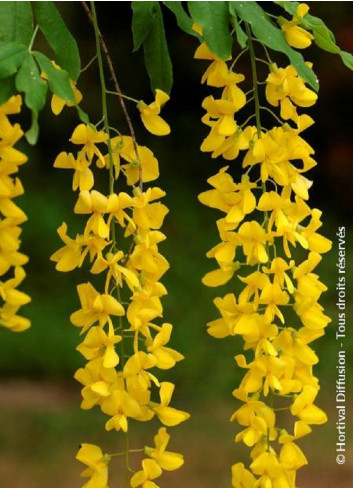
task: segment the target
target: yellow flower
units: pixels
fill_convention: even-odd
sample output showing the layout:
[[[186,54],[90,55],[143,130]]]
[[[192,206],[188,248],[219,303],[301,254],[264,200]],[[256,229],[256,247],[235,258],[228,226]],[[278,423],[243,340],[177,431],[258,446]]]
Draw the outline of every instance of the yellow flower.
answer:
[[[101,449],[96,445],[84,443],[80,445],[80,448],[76,456],[77,460],[87,466],[87,467],[80,475],[84,477],[88,477],[90,479],[82,486],[85,488],[108,488],[108,464],[110,460],[109,455],[104,455]]]
[[[81,368],[76,371],[74,378],[84,386],[81,392],[83,399],[81,404],[81,408],[86,410],[90,409],[97,404],[101,404],[103,400],[111,395],[111,389],[117,380],[117,373],[114,368],[107,368],[103,366],[103,357],[97,357],[86,364],[85,368]]]
[[[158,430],[157,434],[154,438],[155,448],[145,447],[145,453],[150,457],[155,460],[160,467],[164,470],[169,471],[173,471],[178,469],[184,464],[184,460],[182,455],[174,452],[166,451],[166,448],[169,442],[170,438],[164,426]]]
[[[4,103],[0,105],[0,115],[10,115],[19,113],[21,110],[22,103],[22,99],[21,95],[18,94],[11,97]]]
[[[125,364],[123,371],[123,375],[126,380],[126,384],[129,390],[133,391],[136,390],[140,390],[145,391],[151,387],[151,380],[159,388],[159,383],[157,378],[146,370],[153,368],[156,364],[156,360],[154,356],[143,351],[138,351],[130,356]]]
[[[271,322],[277,314],[282,323],[284,323],[284,317],[281,311],[278,306],[281,305],[287,305],[290,298],[287,292],[283,291],[278,283],[271,284],[267,284],[261,292],[259,299],[259,303],[266,305],[265,317]]]
[[[247,428],[236,435],[235,442],[242,440],[248,447],[252,447],[265,437],[269,437],[271,441],[275,440],[277,436],[277,432],[275,428],[275,421],[276,419],[275,412],[263,402],[254,400],[256,401],[249,401],[238,409],[231,417],[231,421],[238,420],[239,424]]]
[[[285,68],[277,68],[277,66],[272,64],[271,67],[271,71],[266,80],[266,100],[272,105],[277,107],[280,102],[281,110],[281,116],[284,120],[291,119],[298,122],[298,116],[294,104],[301,107],[309,107],[315,104],[317,98],[317,94],[305,86],[305,82],[298,74],[295,68],[291,65]]]
[[[107,421],[106,426],[107,431],[113,430],[127,432],[128,430],[128,417],[137,418],[141,412],[141,408],[138,402],[125,390],[121,388],[118,388],[113,390],[110,396],[102,400],[101,408],[104,413],[113,417]]]
[[[108,242],[98,236],[93,235],[87,232],[83,235],[77,235],[75,239],[70,238],[67,234],[67,226],[64,222],[58,229],[57,231],[60,237],[65,244],[65,245],[54,253],[50,258],[53,261],[57,262],[56,269],[63,272],[71,271],[77,267],[81,267],[85,257],[89,254],[91,262],[97,255],[100,255],[104,248],[107,246]]]
[[[239,227],[238,235],[241,243],[243,247],[243,251],[247,258],[247,264],[252,265],[259,263],[266,263],[268,260],[268,255],[266,249],[266,245],[269,239],[269,237],[265,230],[255,221],[249,221],[251,222],[246,222]]]
[[[56,159],[54,163],[54,168],[69,169],[74,169],[74,174],[72,188],[74,191],[78,189],[81,191],[88,191],[93,187],[94,183],[94,179],[93,174],[89,167],[91,162],[87,160],[84,153],[80,152],[76,160],[75,159],[72,153],[61,152]]]
[[[208,96],[203,100],[202,107],[208,112],[202,119],[203,122],[212,124],[213,130],[220,136],[232,136],[237,130],[237,125],[234,119],[234,114],[239,108],[236,103],[228,100],[219,99],[217,100],[212,96]]]
[[[304,3],[300,3],[297,8],[296,14],[291,21],[284,21],[281,26],[288,44],[293,47],[299,49],[304,49],[310,46],[313,39],[314,39],[313,35],[301,27],[299,25],[301,21],[300,17],[304,17],[309,11],[309,6]]]
[[[123,277],[131,290],[139,286],[139,280],[137,276],[134,272],[123,266],[118,263],[126,257],[122,251],[118,251],[118,252],[114,254],[110,252],[106,254],[105,259],[102,255],[98,256],[91,270],[91,274],[98,274],[107,269],[108,269],[106,280],[105,292],[108,294],[110,282],[113,277],[115,281],[121,288],[123,285]]]
[[[282,474],[283,470],[279,462],[279,461],[274,453],[270,451],[271,452],[264,452],[253,461],[250,467],[254,474],[259,475],[266,475],[270,478],[278,477]]]
[[[96,145],[107,141],[108,135],[103,131],[98,131],[92,126],[83,124],[79,124],[75,129],[70,140],[73,144],[78,145],[83,145],[83,149],[87,158],[91,162],[95,154],[98,159],[100,166],[105,167],[105,161],[103,156],[101,152]]]
[[[82,308],[71,315],[70,319],[75,326],[82,327],[82,334],[96,322],[98,322],[102,328],[107,322],[111,322],[110,315],[119,316],[123,316],[125,313],[123,306],[113,297],[107,294],[99,294],[90,283],[85,283],[77,286],[77,288]]]
[[[318,389],[308,385],[305,386],[300,394],[296,396],[294,401],[290,409],[292,415],[297,416],[305,423],[310,424],[323,424],[327,421],[327,417],[325,413],[313,403],[318,393]]]
[[[138,471],[132,476],[130,481],[131,487],[135,488],[139,486],[144,488],[148,488],[159,487],[155,483],[151,482],[162,475],[162,470],[155,460],[148,458],[142,459],[142,470]]]
[[[107,335],[103,328],[97,326],[91,328],[88,332],[84,340],[77,348],[77,349],[86,359],[91,360],[99,357],[103,357],[103,367],[108,368],[115,367],[119,362],[119,357],[115,350],[114,345],[120,342],[123,338],[119,335],[115,335],[111,327]]]
[[[109,238],[109,224],[104,220],[103,215],[108,212],[108,198],[96,190],[89,191],[84,191],[80,192],[74,211],[77,214],[92,214],[92,215],[87,222],[86,227],[86,232],[91,232],[104,239]]]
[[[170,132],[170,128],[167,122],[159,116],[162,107],[169,99],[169,95],[159,89],[156,89],[155,101],[148,105],[141,101],[137,104],[137,108],[139,109],[142,121],[146,129],[153,134],[159,136],[168,135]]]
[[[153,339],[151,338],[146,339],[147,350],[155,357],[156,361],[156,367],[163,369],[169,369],[173,367],[179,361],[183,360],[185,357],[178,352],[166,346],[165,345],[169,342],[172,331],[172,325],[168,323],[163,323],[160,330]]]
[[[189,414],[183,411],[178,410],[169,406],[173,392],[175,387],[173,383],[167,382],[162,382],[160,385],[160,404],[153,403],[152,409],[158,417],[162,423],[166,426],[175,426],[187,420],[190,416]]]
[[[159,169],[158,162],[151,150],[148,147],[137,145],[137,155],[136,153],[132,138],[128,136],[123,136],[112,139],[112,144],[117,141],[121,141],[121,146],[120,153],[121,158],[128,162],[128,163],[121,166],[124,170],[127,180],[128,185],[133,185],[138,181],[141,176],[144,183],[156,180],[159,176]]]
[[[129,259],[128,265],[138,270],[143,274],[144,280],[148,281],[157,282],[169,268],[169,263],[158,251],[158,244],[165,239],[165,235],[158,231],[154,231],[146,232],[146,230],[141,230],[135,236],[135,242],[137,243]]]
[[[158,229],[163,225],[164,218],[169,211],[165,205],[159,202],[153,202],[165,196],[165,192],[157,187],[149,187],[146,192],[142,192],[138,189],[135,190],[135,196],[133,200],[133,220],[136,225],[137,226],[142,229]]]
[[[237,463],[232,466],[232,486],[236,488],[252,488],[256,487],[256,480],[252,473],[245,468],[243,463]]]
[[[280,453],[280,461],[283,466],[286,470],[297,470],[303,466],[309,464],[304,454],[296,444],[292,442],[287,442],[289,443],[284,443]]]
[[[15,267],[14,273],[14,277],[9,279],[4,282],[0,281],[0,296],[9,306],[13,306],[17,307],[17,308],[30,302],[30,297],[26,294],[16,289],[22,282],[26,276],[24,269],[21,267]]]

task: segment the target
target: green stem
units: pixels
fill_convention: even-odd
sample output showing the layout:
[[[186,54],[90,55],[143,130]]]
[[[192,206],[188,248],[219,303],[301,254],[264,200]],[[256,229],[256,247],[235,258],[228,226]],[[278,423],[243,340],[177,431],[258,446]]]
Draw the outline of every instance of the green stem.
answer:
[[[129,487],[130,473],[131,472],[129,455],[130,451],[130,447],[129,430],[125,434],[125,487]],[[125,360],[126,356],[125,352],[124,335],[122,318],[123,317],[119,316],[119,331],[121,336],[120,349],[121,356],[120,360],[120,364],[122,372],[123,372],[125,364]],[[117,296],[119,303],[121,300],[120,287],[117,287]],[[124,378],[125,388],[126,386],[125,380]]]
[[[104,72],[103,59],[101,50],[99,30],[94,0],[90,2],[92,12],[93,24],[95,34],[96,48],[98,63],[102,96],[102,111],[103,115],[105,132],[107,133],[108,137],[107,146],[108,144],[109,166],[109,190],[110,194],[114,193],[114,162],[110,134],[110,129],[107,105],[107,92]],[[125,438],[125,464],[126,468],[125,473],[125,487],[129,487],[130,470],[129,457],[129,435],[126,431]],[[121,317],[119,315],[119,328],[121,332],[122,339],[120,343],[121,347],[121,368],[124,369],[125,359],[124,341],[122,321]],[[112,219],[111,230],[113,243],[116,243],[115,226],[114,219]],[[117,287],[117,294],[119,302],[121,300],[119,287]]]
[[[258,80],[256,64],[256,57],[252,40],[251,31],[248,23],[245,21],[245,26],[248,39],[248,43],[250,56],[254,94],[255,110],[256,121],[257,133],[259,140],[261,137],[261,126],[260,107],[260,103],[258,87]],[[263,181],[262,186],[263,192],[266,192],[266,183]],[[268,222],[268,211],[265,211],[265,223]],[[268,244],[266,241],[266,248],[268,251]]]
[[[39,29],[39,25],[36,25],[35,29],[34,29],[33,33],[28,49],[29,53],[33,52],[32,51],[33,45],[37,34]]]
[[[114,163],[113,154],[110,135],[110,128],[108,115],[107,100],[107,91],[105,79],[103,60],[100,43],[99,27],[98,26],[97,18],[94,1],[90,1],[93,19],[93,24],[95,35],[96,48],[100,80],[101,87],[102,101],[101,99],[102,107],[102,112],[105,132],[106,132],[108,136],[107,147],[108,145],[109,169],[109,190],[110,194],[114,193]],[[112,220],[111,230],[112,234],[112,241],[115,242],[115,229],[114,220]]]
[[[256,58],[251,35],[249,24],[245,22],[246,34],[247,32],[249,49],[251,64],[252,75],[254,95],[255,105],[255,110],[256,122],[258,137],[261,137],[261,130],[260,109],[260,105],[258,89],[258,81],[256,65]]]
[[[281,126],[283,125],[283,121],[269,108],[264,106],[260,106],[260,110],[264,110],[271,114],[276,120],[278,122],[282,125]]]
[[[107,93],[111,95],[122,97],[137,104],[139,103],[139,100],[136,99],[132,97],[126,95],[120,92],[113,91],[109,90],[107,90]]]
[[[81,74],[87,70],[94,62],[97,58],[97,55],[95,55],[80,71]]]

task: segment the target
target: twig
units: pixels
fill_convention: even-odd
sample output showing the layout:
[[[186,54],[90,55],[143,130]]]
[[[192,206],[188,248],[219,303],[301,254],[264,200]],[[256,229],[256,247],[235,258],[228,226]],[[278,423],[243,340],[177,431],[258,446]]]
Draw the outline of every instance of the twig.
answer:
[[[139,163],[139,186],[142,191],[142,170],[141,163],[138,152],[138,147],[135,134],[134,128],[123,98],[119,83],[116,75],[111,57],[103,36],[99,30],[99,39],[102,50],[105,57],[110,74],[123,112],[128,125],[130,134],[132,138],[133,144],[137,159]],[[91,25],[94,26],[94,20],[91,11],[88,6],[86,1],[82,1],[81,4],[86,14]]]

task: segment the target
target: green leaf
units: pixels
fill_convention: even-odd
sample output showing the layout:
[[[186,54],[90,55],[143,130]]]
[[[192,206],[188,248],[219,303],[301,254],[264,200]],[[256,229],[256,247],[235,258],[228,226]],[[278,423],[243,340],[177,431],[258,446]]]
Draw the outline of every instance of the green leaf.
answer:
[[[44,107],[46,99],[47,89],[47,84],[41,77],[36,63],[32,55],[28,53],[19,70],[16,77],[16,87],[19,92],[25,92],[25,102],[27,107],[38,112]]]
[[[312,31],[316,45],[326,51],[335,54],[339,54],[341,57],[343,62],[348,68],[353,69],[352,61],[353,57],[350,53],[341,50],[337,44],[333,33],[326,25],[323,20],[317,17],[307,14],[303,17],[298,17],[296,13],[299,2],[277,1],[275,3],[281,6],[285,11],[294,16],[300,21],[300,25],[305,29]]]
[[[223,60],[227,60],[231,56],[232,43],[232,39],[229,28],[230,22],[230,17],[228,5],[228,2],[220,1],[189,1],[188,6],[192,19],[202,27],[203,37],[210,50],[218,57]]]
[[[234,8],[233,2],[229,2],[229,10],[231,17],[231,22],[234,28],[236,34],[237,40],[241,48],[243,49],[246,47],[247,43],[247,36],[239,24],[236,12]]]
[[[75,40],[69,31],[54,3],[49,1],[43,1],[39,2],[33,2],[33,7],[36,19],[40,28],[56,56],[56,60],[60,67],[68,72],[72,80],[76,81],[80,73],[80,57],[77,45]]]
[[[89,124],[89,118],[86,112],[85,112],[77,105],[76,104],[76,109],[77,109],[80,120],[85,124]]]
[[[131,5],[133,11],[132,26],[134,49],[136,52],[141,46],[143,44],[149,33],[153,24],[154,14],[156,10],[156,4],[158,7],[158,2],[154,1],[132,1]]]
[[[274,3],[280,6],[288,13],[293,16],[296,14],[296,11],[299,4],[299,2],[291,1],[274,1]]]
[[[163,5],[173,12],[176,18],[177,23],[180,28],[185,32],[196,37],[200,40],[202,39],[198,33],[192,29],[193,22],[192,20],[184,9],[180,1],[163,1]]]
[[[261,7],[255,2],[239,2],[235,1],[230,3],[232,3],[239,17],[250,24],[253,33],[257,39],[271,49],[281,52],[287,55],[291,63],[296,69],[299,75],[307,81],[312,88],[318,91],[318,81],[313,70],[306,65],[303,56],[289,46],[284,36],[283,32],[272,23],[267,15]]]
[[[16,73],[18,68],[22,63],[28,51],[25,45],[14,42],[3,44],[0,45],[0,78],[6,78]]]
[[[29,46],[33,32],[33,25],[32,10],[29,1],[0,1],[0,42],[17,42]]]
[[[150,80],[151,87],[153,91],[158,88],[161,89],[167,93],[170,93],[173,79],[172,66],[169,54],[165,33],[162,13],[159,4],[157,4],[152,26],[150,31],[144,42],[144,54],[146,67]]]
[[[32,121],[30,129],[26,131],[25,136],[29,144],[34,145],[35,145],[38,139],[39,134],[38,113],[36,110],[32,110]]]
[[[340,53],[342,60],[345,65],[346,66],[352,70],[353,70],[353,56],[351,53],[343,51]]]
[[[61,69],[59,70],[55,68],[50,60],[45,55],[41,53],[36,51],[34,55],[41,69],[47,77],[50,90],[55,94],[66,101],[75,104],[74,95],[70,83],[69,75],[65,70]]]
[[[319,47],[324,50],[335,54],[339,54],[341,50],[340,49],[332,39],[328,30],[325,26],[321,25],[320,26],[316,26],[313,30],[314,40],[318,47]]]
[[[1,79],[0,86],[0,105],[8,101],[10,97],[16,94],[15,78],[13,75],[12,77]]]

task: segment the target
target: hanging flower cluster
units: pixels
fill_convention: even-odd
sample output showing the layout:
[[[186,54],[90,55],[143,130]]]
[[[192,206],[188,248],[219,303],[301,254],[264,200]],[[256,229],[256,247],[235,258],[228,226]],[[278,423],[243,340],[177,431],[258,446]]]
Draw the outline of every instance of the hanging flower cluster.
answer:
[[[27,157],[13,146],[23,137],[23,132],[19,124],[12,124],[8,117],[21,111],[22,100],[20,95],[10,97],[8,101],[0,106],[0,326],[16,332],[21,332],[30,327],[30,321],[18,314],[19,309],[30,301],[30,297],[17,289],[26,276],[23,266],[28,261],[28,257],[19,251],[21,242],[20,237],[22,231],[20,226],[27,220],[25,213],[14,203],[13,199],[23,194],[24,190],[19,178],[13,176],[18,172],[19,166],[27,162]]]
[[[77,153],[60,153],[55,162],[54,167],[74,170],[73,189],[80,192],[73,212],[87,216],[85,230],[74,238],[68,236],[65,222],[59,227],[58,232],[65,245],[50,257],[55,261],[57,270],[66,272],[82,266],[87,258],[92,276],[104,275],[104,286],[99,291],[90,281],[77,286],[81,307],[71,315],[71,322],[86,336],[77,349],[87,361],[87,365],[76,372],[75,377],[83,386],[81,409],[90,409],[97,404],[107,416],[106,430],[122,431],[128,436],[131,420],[149,421],[156,416],[164,426],[172,427],[186,420],[190,415],[170,406],[174,385],[169,382],[159,382],[152,369],[168,370],[183,359],[182,355],[168,346],[173,326],[168,323],[156,324],[163,315],[162,298],[168,292],[160,280],[170,266],[159,250],[159,244],[167,238],[160,230],[168,210],[160,201],[166,193],[156,186],[143,190],[143,183],[155,181],[159,175],[158,161],[148,147],[140,146],[129,136],[110,137],[105,131],[97,131],[94,127],[81,124],[73,132],[71,142],[78,147]],[[135,472],[130,481],[132,487],[158,487],[153,481],[161,475],[163,470],[177,470],[183,463],[183,456],[166,450],[170,435],[163,426],[155,437],[155,446],[141,449],[145,456],[142,462],[142,469],[136,472],[127,466],[128,471]],[[82,444],[76,458],[89,467],[81,474],[90,478],[84,487],[107,487],[109,455],[104,455],[97,445]],[[144,124],[157,134],[167,133],[168,124],[159,116],[161,100],[167,101],[167,95],[157,90],[155,103],[148,106],[142,102],[139,107]],[[110,170],[110,193],[106,195],[94,189],[93,164],[99,168]],[[114,187],[119,177],[119,186],[125,185],[120,175],[126,178],[127,190],[115,193]],[[125,456],[129,450],[127,445]]]
[[[244,76],[233,71],[226,62],[217,59],[204,42],[196,51],[195,58],[212,61],[202,78],[203,83],[222,90],[220,98],[206,97],[202,105],[206,112],[201,121],[211,128],[200,149],[238,164],[244,169],[240,181],[235,181],[226,165],[207,181],[213,188],[200,194],[199,199],[203,204],[221,211],[224,216],[216,222],[221,242],[208,252],[207,257],[216,259],[217,267],[203,278],[203,284],[212,287],[223,285],[236,276],[235,291],[213,301],[221,317],[208,323],[208,333],[216,339],[239,335],[243,338],[246,355],[235,355],[237,366],[245,371],[244,378],[232,394],[244,404],[231,415],[243,428],[235,439],[251,449],[249,470],[241,462],[232,466],[233,487],[295,487],[296,471],[308,462],[296,441],[309,433],[312,425],[325,423],[326,415],[315,403],[320,383],[311,370],[319,360],[310,343],[322,336],[329,320],[318,301],[326,288],[314,271],[321,259],[321,255],[331,249],[331,242],[317,232],[321,225],[321,212],[308,206],[308,191],[312,183],[304,174],[316,165],[313,149],[300,134],[314,122],[310,116],[298,113],[298,108],[313,106],[318,96],[307,87],[292,65],[282,69],[269,62],[270,72],[266,80],[265,98],[270,106],[279,107],[282,123],[268,130],[261,125],[255,57],[249,27],[247,26],[254,81],[251,100],[255,100],[257,126],[239,123],[235,115],[246,103],[246,96],[238,84],[244,81]],[[292,37],[303,33],[293,32],[294,24],[283,28]],[[267,106],[264,110],[271,112],[279,122],[279,117]],[[292,416],[292,426],[288,428],[289,412]]]

